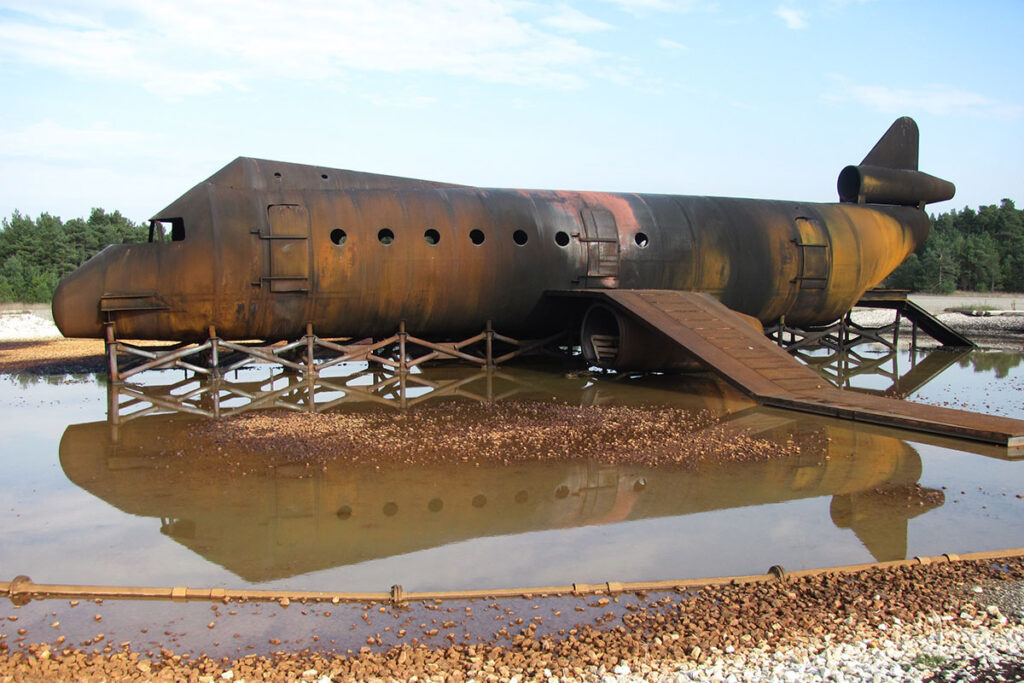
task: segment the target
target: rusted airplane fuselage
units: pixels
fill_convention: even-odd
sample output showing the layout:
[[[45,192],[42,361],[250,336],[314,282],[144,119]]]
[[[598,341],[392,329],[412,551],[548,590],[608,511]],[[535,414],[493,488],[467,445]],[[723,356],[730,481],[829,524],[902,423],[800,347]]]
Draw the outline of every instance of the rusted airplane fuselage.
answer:
[[[899,119],[860,166],[845,169],[839,188],[844,200],[835,204],[663,195],[485,189],[239,157],[155,216],[150,243],[110,246],[63,280],[53,299],[54,320],[67,337],[103,337],[105,322],[114,323],[118,337],[188,341],[207,337],[211,326],[225,339],[275,339],[300,337],[310,323],[318,335],[362,337],[392,334],[403,320],[411,333],[441,339],[480,331],[489,319],[501,332],[535,335],[565,327],[564,309],[545,294],[588,288],[675,289],[708,292],[730,307],[767,323],[783,317],[795,326],[834,321],[926,239],[929,223],[923,204],[952,197],[952,185],[917,171],[917,128],[911,119]]]

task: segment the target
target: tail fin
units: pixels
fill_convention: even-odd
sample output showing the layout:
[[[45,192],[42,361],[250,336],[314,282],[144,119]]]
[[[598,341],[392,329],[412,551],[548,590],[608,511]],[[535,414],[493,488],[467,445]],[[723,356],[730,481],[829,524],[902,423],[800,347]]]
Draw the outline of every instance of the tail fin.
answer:
[[[951,183],[918,170],[919,132],[915,121],[908,117],[901,117],[895,121],[869,152],[860,165],[847,167],[842,170],[837,182],[840,201],[847,203],[867,203],[924,207],[926,204],[951,199],[955,193],[955,186]]]
[[[918,170],[919,139],[919,130],[917,124],[912,118],[904,116],[896,120],[879,140],[863,160],[860,165],[878,166],[897,169]]]

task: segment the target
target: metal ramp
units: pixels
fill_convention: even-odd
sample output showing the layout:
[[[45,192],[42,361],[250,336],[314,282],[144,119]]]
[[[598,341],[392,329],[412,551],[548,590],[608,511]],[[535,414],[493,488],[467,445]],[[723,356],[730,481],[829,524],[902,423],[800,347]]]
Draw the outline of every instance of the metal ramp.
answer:
[[[556,294],[583,297],[614,306],[647,327],[675,341],[704,366],[752,398],[765,405],[863,422],[979,441],[1014,448],[1024,448],[1024,421],[908,402],[901,400],[837,389],[766,337],[742,317],[707,294],[670,290],[579,290]]]
[[[946,347],[976,347],[975,343],[965,336],[951,328],[918,304],[908,299],[906,292],[889,290],[868,290],[856,305],[860,307],[893,309],[897,311],[899,315],[909,320],[915,327],[915,336],[918,328]]]

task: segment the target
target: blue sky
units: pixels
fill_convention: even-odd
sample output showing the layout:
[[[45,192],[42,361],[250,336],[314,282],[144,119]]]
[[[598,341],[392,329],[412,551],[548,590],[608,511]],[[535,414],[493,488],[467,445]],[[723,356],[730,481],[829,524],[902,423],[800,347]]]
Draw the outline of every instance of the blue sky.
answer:
[[[836,201],[835,180],[842,166],[859,162],[896,116],[911,115],[921,128],[921,169],[957,183],[958,196],[931,211],[995,203],[1005,196],[1024,203],[1023,2],[919,2],[915,0],[797,0],[758,2],[687,0],[605,0],[546,3],[515,0],[280,1],[266,0],[0,0],[0,216],[47,211],[67,219],[86,214],[94,206],[120,210],[135,220],[145,219],[237,156],[252,156],[485,186],[650,192]]]

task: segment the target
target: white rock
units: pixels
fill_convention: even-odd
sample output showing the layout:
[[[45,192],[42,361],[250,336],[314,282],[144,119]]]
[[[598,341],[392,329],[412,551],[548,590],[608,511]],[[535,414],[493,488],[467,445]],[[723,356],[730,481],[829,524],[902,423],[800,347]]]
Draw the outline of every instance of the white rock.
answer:
[[[0,315],[0,340],[30,340],[60,338],[63,336],[52,322],[28,312],[14,312]]]

